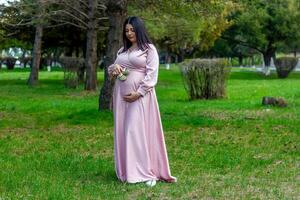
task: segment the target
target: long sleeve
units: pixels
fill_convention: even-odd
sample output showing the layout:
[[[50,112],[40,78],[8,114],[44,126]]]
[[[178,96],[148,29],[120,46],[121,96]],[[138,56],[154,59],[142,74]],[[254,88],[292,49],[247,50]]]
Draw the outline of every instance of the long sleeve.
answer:
[[[109,67],[108,65],[108,74],[111,75],[114,69],[115,62],[113,65],[112,63]]]
[[[108,66],[108,74],[111,75],[111,73],[112,73],[114,69],[114,65],[116,64],[116,60],[118,59],[115,59],[114,63]],[[117,57],[121,51],[122,51],[123,47],[119,49],[117,53]]]
[[[146,68],[146,75],[145,77],[140,84],[140,85],[137,91],[138,92],[143,96],[145,96],[147,92],[151,91],[153,87],[157,84],[158,75],[159,65],[159,57],[156,49],[155,46],[150,44],[150,48],[149,48],[147,53]]]

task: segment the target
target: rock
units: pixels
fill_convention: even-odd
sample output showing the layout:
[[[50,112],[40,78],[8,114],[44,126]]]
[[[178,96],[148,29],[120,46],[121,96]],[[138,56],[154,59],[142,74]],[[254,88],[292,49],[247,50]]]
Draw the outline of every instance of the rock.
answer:
[[[286,107],[287,105],[287,103],[285,99],[281,97],[275,98],[277,97],[265,97],[267,96],[263,97],[262,101],[262,105],[271,105],[281,107]]]

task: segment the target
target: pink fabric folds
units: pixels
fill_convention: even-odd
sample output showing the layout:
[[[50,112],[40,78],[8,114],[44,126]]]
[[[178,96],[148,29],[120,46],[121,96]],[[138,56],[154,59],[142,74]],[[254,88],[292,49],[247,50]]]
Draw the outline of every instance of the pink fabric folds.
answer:
[[[127,67],[129,71],[126,81],[121,81],[117,79],[115,84],[113,96],[114,126],[114,148],[115,166],[117,177],[122,181],[131,183],[142,182],[150,180],[162,180],[168,182],[176,182],[176,178],[172,176],[170,172],[167,153],[161,121],[160,114],[154,87],[157,82],[159,62],[157,51],[154,45],[150,44],[150,48],[144,51],[136,49],[130,52],[128,51],[121,53],[122,49],[119,50],[118,55],[115,62],[123,67]],[[137,101],[130,103],[123,100],[123,96],[134,91],[140,92],[142,96]],[[108,68],[108,73],[112,73],[113,65]]]

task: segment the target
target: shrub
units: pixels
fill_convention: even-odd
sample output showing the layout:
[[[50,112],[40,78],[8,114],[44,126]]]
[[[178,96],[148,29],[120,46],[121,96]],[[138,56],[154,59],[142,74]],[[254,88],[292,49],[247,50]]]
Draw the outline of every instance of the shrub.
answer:
[[[297,58],[293,57],[280,57],[275,60],[275,64],[278,77],[280,78],[284,78],[288,77],[289,73],[294,70],[297,64],[298,60]]]
[[[13,70],[16,62],[18,60],[16,58],[12,57],[7,57],[5,58],[7,69],[9,70]]]
[[[185,87],[190,99],[206,99],[221,98],[225,96],[225,85],[230,71],[227,60],[223,59],[194,59],[186,61],[182,64],[181,71]]]
[[[63,57],[59,59],[61,60],[60,61],[64,70],[64,83],[67,88],[75,88],[77,87],[79,83],[79,79],[78,74],[80,73],[80,69],[84,68],[84,60],[83,58],[67,57]]]

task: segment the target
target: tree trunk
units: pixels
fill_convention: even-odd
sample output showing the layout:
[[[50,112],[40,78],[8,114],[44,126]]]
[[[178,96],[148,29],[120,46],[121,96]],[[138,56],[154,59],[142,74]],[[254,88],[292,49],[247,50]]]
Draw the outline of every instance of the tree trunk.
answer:
[[[22,65],[23,63],[23,68],[26,68],[27,61],[26,63],[25,58],[26,50],[25,49],[21,49],[22,53],[21,60],[23,61]]]
[[[79,46],[76,46],[75,53],[75,54],[78,59],[80,55],[80,51]]]
[[[253,55],[251,57],[251,66],[255,66],[255,59]]]
[[[88,0],[88,15],[89,19],[88,24],[87,35],[86,56],[85,61],[86,71],[85,90],[96,90],[97,86],[97,74],[96,70],[97,50],[97,25],[96,14],[97,0]]]
[[[238,56],[239,66],[243,66],[243,56],[240,55]]]
[[[38,24],[36,27],[35,38],[33,52],[33,58],[31,70],[30,76],[28,80],[27,84],[31,86],[34,86],[38,84],[38,76],[39,68],[41,57],[41,47],[42,41],[43,29],[42,25]]]
[[[108,7],[107,13],[109,17],[109,23],[110,25],[108,35],[107,47],[104,72],[104,83],[101,89],[99,97],[99,110],[103,110],[112,109],[112,94],[114,82],[110,80],[107,69],[109,65],[113,63],[116,57],[116,54],[122,43],[122,33],[123,23],[126,17],[127,13],[127,0],[113,0],[108,2],[107,9]]]
[[[179,48],[179,55],[178,62],[183,62],[185,58],[185,52],[183,48]]]
[[[263,52],[264,62],[265,63],[265,67],[269,67],[271,63],[271,60],[272,56],[275,60],[275,57],[276,47],[273,47],[272,43],[269,43],[269,44],[265,52]]]

